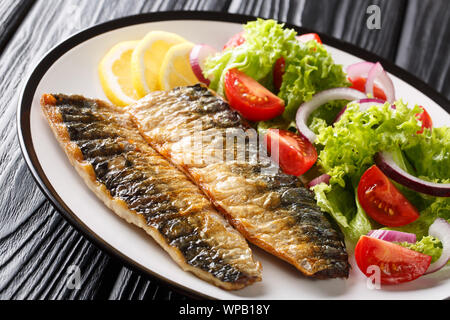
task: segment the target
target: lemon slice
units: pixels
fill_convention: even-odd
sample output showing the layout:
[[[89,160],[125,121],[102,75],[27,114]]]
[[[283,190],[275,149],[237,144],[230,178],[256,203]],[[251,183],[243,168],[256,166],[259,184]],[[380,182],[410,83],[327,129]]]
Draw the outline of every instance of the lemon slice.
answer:
[[[189,42],[176,45],[170,48],[165,57],[161,67],[160,76],[160,82],[162,90],[170,90],[179,86],[192,85],[198,83],[199,81],[192,70],[189,57],[194,44]]]
[[[125,41],[114,46],[104,57],[101,61],[98,67],[99,78],[104,92],[109,100],[116,105],[121,106],[125,106],[134,103],[139,98],[132,84],[131,67],[131,59],[133,51],[138,45],[139,41]]]
[[[170,32],[158,31],[151,31],[142,39],[134,51],[132,57],[132,69],[133,85],[140,98],[155,90],[160,90],[159,77],[160,68],[166,54],[172,46],[185,42],[186,40],[179,36]]]

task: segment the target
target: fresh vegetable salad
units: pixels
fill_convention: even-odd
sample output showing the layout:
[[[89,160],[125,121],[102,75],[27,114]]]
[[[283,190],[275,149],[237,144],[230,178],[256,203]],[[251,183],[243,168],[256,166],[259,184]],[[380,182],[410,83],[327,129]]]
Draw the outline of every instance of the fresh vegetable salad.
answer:
[[[265,138],[269,153],[276,153],[276,158],[284,173],[298,176],[311,188],[320,207],[334,218],[345,235],[347,242],[354,245],[356,261],[362,272],[369,275],[367,267],[374,264],[381,268],[381,283],[394,284],[413,280],[424,274],[436,271],[447,264],[450,254],[450,127],[434,128],[425,106],[409,106],[396,96],[393,82],[378,62],[361,62],[344,68],[335,63],[317,34],[300,35],[273,20],[259,20],[246,23],[242,31],[228,41],[220,53],[205,45],[198,45],[191,53],[191,65],[198,78],[229,101],[231,107],[252,123]],[[275,139],[280,147],[275,151],[270,148]]]

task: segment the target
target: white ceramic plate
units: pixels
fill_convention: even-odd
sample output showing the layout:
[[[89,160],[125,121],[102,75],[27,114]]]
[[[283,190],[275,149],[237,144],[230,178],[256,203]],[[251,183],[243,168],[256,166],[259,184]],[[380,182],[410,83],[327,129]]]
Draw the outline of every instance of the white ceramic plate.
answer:
[[[383,286],[380,290],[368,288],[365,278],[351,258],[352,269],[348,279],[316,280],[303,277],[295,268],[253,246],[255,257],[263,264],[263,281],[239,291],[228,292],[211,285],[180,269],[160,247],[143,231],[121,220],[90,192],[73,168],[55,139],[41,111],[39,100],[43,93],[81,94],[89,97],[106,99],[102,91],[97,74],[97,66],[103,55],[119,41],[140,39],[150,30],[163,30],[177,33],[195,43],[206,43],[220,49],[228,38],[242,29],[240,23],[253,19],[250,17],[212,13],[173,13],[169,12],[128,17],[97,26],[81,32],[53,49],[36,67],[24,87],[18,113],[19,135],[24,156],[39,185],[56,207],[80,230],[98,245],[140,270],[151,274],[187,292],[209,298],[228,299],[439,299],[450,297],[450,273],[448,269],[419,279],[413,282],[396,286]],[[374,61],[379,60],[392,75],[398,97],[402,97],[406,101],[425,106],[432,117],[435,126],[450,125],[450,116],[441,106],[448,108],[448,101],[421,82],[395,66],[364,51],[321,34],[323,40],[336,62],[345,66],[364,59]]]

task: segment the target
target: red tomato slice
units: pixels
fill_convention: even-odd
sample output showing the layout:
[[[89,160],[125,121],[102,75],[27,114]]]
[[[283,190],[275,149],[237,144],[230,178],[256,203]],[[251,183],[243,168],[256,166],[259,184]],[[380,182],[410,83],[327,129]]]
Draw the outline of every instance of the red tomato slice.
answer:
[[[273,81],[275,89],[278,92],[280,90],[282,83],[282,79],[285,72],[285,59],[282,57],[280,57],[276,62],[274,66],[273,73]]]
[[[365,91],[366,78],[359,77],[354,79],[348,78],[348,79],[352,84],[351,88],[355,89],[364,93]],[[385,100],[387,99],[385,94],[384,91],[375,84],[374,87],[374,97],[380,99]]]
[[[236,69],[230,69],[225,76],[225,93],[231,107],[240,113],[245,118],[251,121],[260,121],[269,120],[282,114],[285,108],[284,101],[275,95],[256,81],[242,72]]]
[[[420,113],[416,114],[416,118],[422,122],[422,129],[417,132],[417,134],[419,134],[423,133],[425,127],[426,128],[431,129],[433,125],[432,124],[432,120],[430,116],[424,107],[420,106],[420,107],[423,111]]]
[[[270,129],[266,132],[265,141],[268,152],[270,153],[273,160],[278,163],[283,172],[290,175],[299,176],[303,174],[311,168],[317,160],[318,155],[314,146],[304,137],[286,130]]]
[[[299,35],[295,38],[300,41],[303,42],[307,42],[311,40],[314,40],[319,43],[322,44],[322,42],[318,34],[314,33],[308,33],[306,34]]]
[[[394,227],[403,226],[412,222],[419,218],[419,214],[417,210],[398,190],[395,186],[382,172],[376,165],[372,165],[363,175],[360,180],[357,191],[359,203],[367,214],[376,221],[385,226]]]
[[[239,46],[243,43],[245,42],[244,33],[244,31],[241,31],[228,40],[228,42],[224,45],[223,50],[224,50],[230,47],[235,47]]]
[[[416,279],[425,273],[431,262],[432,257],[406,248],[396,244],[375,238],[366,236],[362,236],[359,240],[355,248],[355,259],[360,270],[368,277],[374,275],[373,265],[378,267],[380,272],[380,284],[397,284],[407,282]]]

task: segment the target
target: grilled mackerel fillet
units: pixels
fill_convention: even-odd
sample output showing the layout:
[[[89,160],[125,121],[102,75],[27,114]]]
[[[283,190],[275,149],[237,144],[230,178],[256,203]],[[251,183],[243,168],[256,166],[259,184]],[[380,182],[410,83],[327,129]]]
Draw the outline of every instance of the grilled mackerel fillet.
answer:
[[[227,156],[237,154],[237,144],[223,143],[228,135],[238,132],[249,132],[249,127],[240,116],[229,108],[228,104],[203,86],[198,85],[190,87],[182,87],[166,92],[154,92],[132,105],[127,110],[137,124],[141,133],[149,143],[153,147],[188,175],[205,193],[219,210],[249,241],[293,265],[305,275],[320,278],[348,277],[349,268],[348,259],[342,234],[334,227],[317,205],[312,193],[302,185],[298,178],[284,174],[276,167],[275,172],[267,173],[264,169],[273,164],[263,164],[259,161],[249,161],[251,154],[247,151],[244,160]],[[192,139],[201,132],[202,137]],[[244,144],[249,144],[249,140],[244,140]]]
[[[54,95],[43,95],[41,102],[44,113],[57,139],[63,148],[72,164],[88,186],[107,206],[123,219],[143,229],[162,246],[183,270],[192,272],[200,278],[225,289],[238,289],[261,279],[261,266],[254,259],[246,241],[211,205],[209,201],[191,181],[148,145],[140,135],[135,125],[123,111],[98,100],[91,100],[78,96]]]

